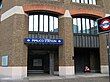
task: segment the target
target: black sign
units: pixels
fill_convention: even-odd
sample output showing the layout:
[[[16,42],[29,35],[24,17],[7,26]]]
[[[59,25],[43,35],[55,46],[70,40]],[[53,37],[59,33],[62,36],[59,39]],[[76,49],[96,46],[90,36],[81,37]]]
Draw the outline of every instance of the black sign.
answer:
[[[106,17],[98,20],[98,26],[99,32],[109,32],[110,30],[110,16],[108,17]]]

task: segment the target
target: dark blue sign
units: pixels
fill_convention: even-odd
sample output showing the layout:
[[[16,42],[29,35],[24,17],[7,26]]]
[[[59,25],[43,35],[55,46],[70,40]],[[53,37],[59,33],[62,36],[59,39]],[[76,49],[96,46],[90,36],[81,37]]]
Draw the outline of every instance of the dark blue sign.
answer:
[[[63,43],[63,39],[50,39],[38,38],[25,38],[24,41],[24,43],[28,43],[32,44],[30,43],[35,44],[49,44],[58,45],[62,45]]]

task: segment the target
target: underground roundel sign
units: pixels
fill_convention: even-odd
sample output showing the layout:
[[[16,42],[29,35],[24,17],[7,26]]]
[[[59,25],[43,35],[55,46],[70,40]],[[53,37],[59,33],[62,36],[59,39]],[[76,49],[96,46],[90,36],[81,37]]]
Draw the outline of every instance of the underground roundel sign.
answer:
[[[98,22],[98,26],[99,32],[106,32],[110,31],[110,17],[104,17],[106,18],[99,19]]]

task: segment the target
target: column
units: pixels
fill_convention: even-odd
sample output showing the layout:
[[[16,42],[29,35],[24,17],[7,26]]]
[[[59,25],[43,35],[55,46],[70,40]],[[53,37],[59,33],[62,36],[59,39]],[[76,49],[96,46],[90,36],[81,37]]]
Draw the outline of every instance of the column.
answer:
[[[50,53],[50,75],[54,75],[54,54],[52,53]]]
[[[64,15],[59,18],[59,37],[63,39],[64,40],[64,44],[61,46],[59,46],[59,75],[61,76],[74,75],[75,71],[74,73],[74,61],[72,57],[74,56],[74,50],[73,39],[72,24],[72,18],[69,12],[69,10],[66,10]]]
[[[9,56],[8,57],[8,66],[6,67],[2,67],[1,65],[0,70],[0,75],[7,76],[13,78],[22,78],[27,77],[27,50],[28,50],[26,45],[24,43],[24,38],[28,36],[28,17],[24,12],[22,6],[15,6],[11,8],[5,12],[1,15],[2,26],[2,30],[0,32],[1,32],[0,35],[2,35],[0,41],[2,45],[0,47],[1,54],[0,56],[3,57],[5,55]]]
[[[99,38],[100,40],[100,59],[101,69],[101,73],[109,73],[108,60],[107,46],[107,42],[106,35],[104,34],[100,34]]]

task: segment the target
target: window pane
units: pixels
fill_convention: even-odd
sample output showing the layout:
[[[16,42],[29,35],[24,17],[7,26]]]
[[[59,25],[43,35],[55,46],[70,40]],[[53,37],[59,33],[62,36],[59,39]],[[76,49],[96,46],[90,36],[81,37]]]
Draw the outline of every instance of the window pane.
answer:
[[[74,33],[78,33],[78,29],[77,20],[76,18],[73,18],[73,31]]]
[[[54,32],[58,32],[58,18],[56,17],[54,17]]]
[[[38,15],[34,15],[34,31],[38,31]]]
[[[94,28],[95,23],[94,20],[90,20],[91,24],[91,28]]]
[[[29,18],[29,31],[33,31],[33,15],[30,15]]]
[[[73,32],[76,33],[82,33],[93,34],[97,34],[98,33],[97,22],[92,19],[84,18],[73,18]]]
[[[96,5],[96,0],[93,0],[93,4]]]
[[[85,18],[82,18],[82,29],[83,33],[86,33],[86,25]]]
[[[51,32],[53,32],[54,26],[53,24],[54,20],[53,22],[53,17],[51,15],[49,18],[50,22],[49,20],[49,27],[50,25],[49,30]]]
[[[43,15],[40,15],[40,26],[39,31],[43,31]]]
[[[84,0],[81,0],[81,3],[84,3]]]
[[[3,7],[2,0],[0,3],[0,9]]]
[[[98,26],[97,28],[98,24],[97,26],[97,21],[94,21],[95,24],[94,25],[95,29],[96,27],[95,34],[99,33],[98,32]]]
[[[81,18],[77,18],[78,28],[78,33],[81,33]]]
[[[76,0],[72,0],[72,2],[76,2]]]
[[[96,5],[96,0],[72,0],[72,2],[83,3],[89,4],[93,4]]]
[[[45,15],[39,14],[41,15],[30,15],[29,18],[29,31],[37,31],[46,32],[50,31],[51,32],[58,32],[58,18],[53,16]]]
[[[46,15],[44,15],[44,32],[48,32],[48,24],[49,20],[48,22],[48,16]]]
[[[88,0],[84,0],[86,1],[84,2],[88,4]]]
[[[76,0],[77,3],[80,3],[80,0]]]
[[[93,4],[93,0],[89,0],[89,4]]]
[[[94,24],[95,22],[92,20],[90,20],[91,26],[91,34],[94,34],[95,29]]]
[[[93,31],[92,34],[97,34],[98,33],[97,22],[93,20],[93,27],[90,29]]]
[[[86,28],[88,34],[89,32],[90,34],[90,28],[89,19],[86,19],[86,26],[87,30]]]

